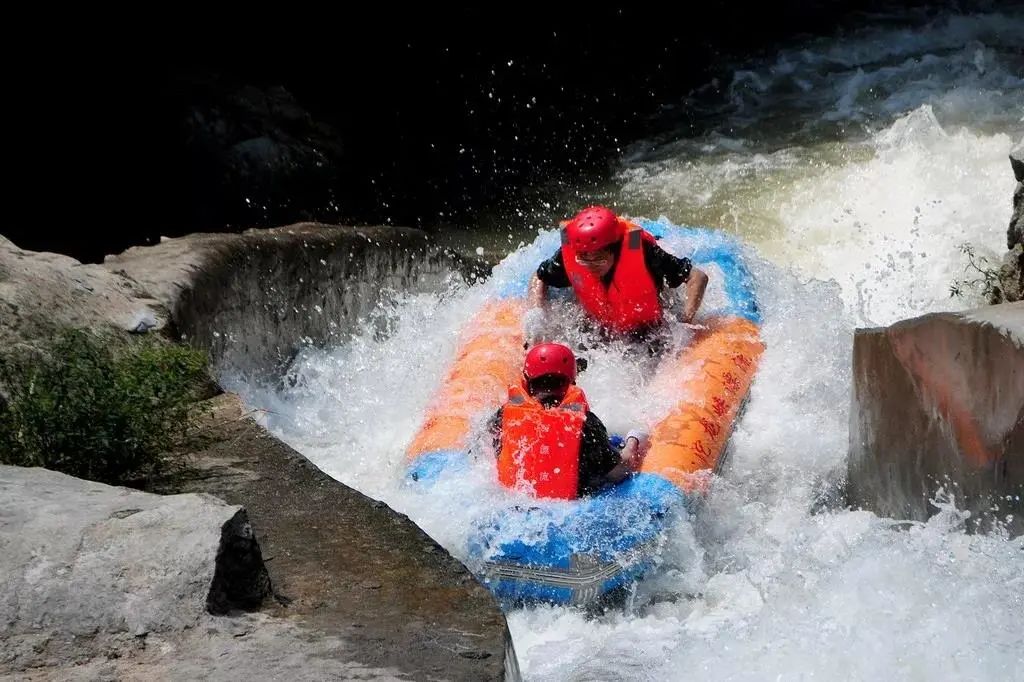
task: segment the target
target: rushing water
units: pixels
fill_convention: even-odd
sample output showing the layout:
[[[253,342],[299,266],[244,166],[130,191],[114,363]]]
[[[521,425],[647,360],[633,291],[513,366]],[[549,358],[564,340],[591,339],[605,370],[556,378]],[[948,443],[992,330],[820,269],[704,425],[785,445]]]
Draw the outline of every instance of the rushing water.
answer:
[[[570,608],[531,608],[507,614],[524,675],[530,680],[653,679],[1024,679],[1024,539],[964,534],[962,513],[941,499],[934,500],[939,513],[923,525],[818,504],[846,468],[852,329],[937,310],[967,308],[981,302],[977,293],[951,299],[950,285],[966,276],[963,242],[993,261],[1004,247],[1013,185],[1007,154],[1024,132],[1024,10],[1018,6],[990,13],[945,15],[907,30],[869,17],[859,32],[790,46],[766,61],[739,65],[731,78],[709,84],[676,107],[699,125],[630,145],[603,197],[628,214],[719,227],[745,240],[759,285],[767,347],[745,414],[733,434],[731,458],[700,517],[674,528],[660,573],[644,583],[627,609],[594,619]],[[397,295],[378,311],[389,333],[372,323],[341,347],[298,357],[281,389],[237,384],[251,405],[265,408],[267,425],[337,478],[407,513],[454,554],[465,559],[464,542],[470,519],[497,504],[492,464],[481,460],[464,480],[443,480],[430,495],[403,486],[404,451],[452,355],[459,329],[488,294],[490,285],[453,286],[441,295]],[[616,429],[642,421],[655,407],[633,360],[609,349],[594,351],[581,381],[595,412]],[[545,253],[556,243],[550,225],[508,227],[510,249],[542,232]],[[526,255],[519,253],[496,270],[499,279]]]

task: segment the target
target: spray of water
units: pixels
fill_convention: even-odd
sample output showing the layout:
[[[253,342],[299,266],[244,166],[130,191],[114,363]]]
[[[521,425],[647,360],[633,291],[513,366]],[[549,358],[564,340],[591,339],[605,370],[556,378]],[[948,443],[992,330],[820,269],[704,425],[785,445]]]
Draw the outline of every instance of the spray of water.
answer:
[[[881,26],[784,50],[770,61],[742,65],[729,83],[712,83],[686,104],[709,122],[705,135],[639,142],[624,159],[611,196],[631,214],[722,227],[750,244],[750,262],[759,286],[767,348],[746,410],[731,439],[730,456],[702,514],[673,528],[659,573],[641,585],[627,609],[593,619],[574,609],[529,608],[507,614],[525,676],[532,680],[647,679],[1024,679],[1024,538],[964,534],[962,513],[941,495],[933,501],[937,514],[927,523],[902,522],[827,504],[846,467],[852,329],[936,310],[972,307],[979,298],[949,298],[949,287],[967,264],[957,246],[966,241],[993,258],[1003,243],[1012,187],[1006,154],[1024,132],[1024,13],[1004,12],[941,17],[912,31]],[[252,405],[268,409],[266,425],[334,476],[409,515],[459,558],[471,520],[500,505],[491,459],[478,456],[465,477],[442,479],[430,494],[404,485],[404,451],[454,352],[458,331],[492,290],[454,285],[440,295],[397,295],[377,312],[388,333],[371,324],[340,347],[303,354],[277,388],[235,384]],[[616,430],[653,418],[664,406],[646,390],[637,360],[611,348],[590,350],[591,369],[580,378],[595,411]],[[554,231],[495,270],[495,279],[511,276],[558,243]],[[686,256],[686,244],[673,244],[675,253]]]

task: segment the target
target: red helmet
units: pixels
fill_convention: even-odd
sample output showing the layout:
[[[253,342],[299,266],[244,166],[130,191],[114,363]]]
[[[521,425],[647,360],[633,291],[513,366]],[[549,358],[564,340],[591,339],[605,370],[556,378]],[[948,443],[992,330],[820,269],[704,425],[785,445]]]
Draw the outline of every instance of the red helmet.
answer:
[[[599,250],[615,243],[623,237],[623,229],[615,213],[606,207],[600,206],[591,206],[580,211],[568,224],[566,228],[566,236],[569,244],[577,253],[587,253]]]
[[[571,382],[575,381],[577,372],[576,358],[569,347],[556,343],[544,343],[535,346],[529,350],[525,359],[523,372],[526,379],[530,380],[545,375],[552,374],[565,377]]]

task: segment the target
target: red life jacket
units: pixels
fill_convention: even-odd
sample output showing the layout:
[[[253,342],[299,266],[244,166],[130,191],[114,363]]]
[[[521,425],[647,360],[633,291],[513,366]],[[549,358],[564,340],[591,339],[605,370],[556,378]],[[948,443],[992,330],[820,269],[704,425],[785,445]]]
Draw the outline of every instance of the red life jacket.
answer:
[[[576,262],[576,251],[564,239],[561,249],[564,266],[578,300],[587,313],[600,324],[616,332],[627,333],[663,321],[663,312],[654,281],[645,263],[643,242],[656,243],[653,236],[635,225],[626,222],[627,229],[622,240],[611,283],[606,288],[601,279]]]
[[[501,446],[497,462],[499,481],[507,487],[514,488],[524,484],[532,486],[535,496],[546,498],[575,499],[578,495],[580,444],[587,413],[589,409],[584,392],[578,387],[572,384],[559,406],[545,408],[520,385],[509,388],[509,398],[502,410]]]

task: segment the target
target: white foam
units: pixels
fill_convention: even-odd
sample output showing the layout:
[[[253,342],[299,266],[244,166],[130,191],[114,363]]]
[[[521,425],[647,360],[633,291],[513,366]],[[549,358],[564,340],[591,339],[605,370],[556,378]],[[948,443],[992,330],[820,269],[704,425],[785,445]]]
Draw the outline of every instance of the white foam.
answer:
[[[944,16],[914,30],[870,26],[842,40],[818,41],[788,49],[769,62],[742,65],[721,104],[688,102],[713,120],[709,134],[660,145],[651,155],[634,147],[623,164],[618,202],[631,214],[718,226],[744,237],[762,257],[751,259],[764,315],[765,351],[745,413],[732,436],[729,460],[701,516],[672,530],[659,572],[640,586],[631,609],[590,620],[574,609],[538,608],[509,613],[509,625],[526,679],[1024,679],[1024,539],[965,535],[960,512],[937,498],[938,514],[926,524],[901,523],[839,508],[813,513],[817,499],[842,481],[847,463],[852,329],[937,310],[974,308],[980,297],[949,298],[949,286],[964,275],[963,241],[993,259],[1003,246],[1013,182],[1006,154],[1024,133],[1023,18],[1007,13]],[[240,386],[251,405],[270,409],[266,424],[334,476],[407,514],[460,559],[471,519],[493,510],[497,498],[492,461],[480,457],[463,479],[443,479],[430,495],[403,486],[404,450],[454,351],[457,332],[492,289],[522,276],[558,244],[553,230],[534,249],[497,267],[493,283],[473,289],[456,288],[439,296],[399,297],[377,313],[389,333],[383,337],[369,326],[341,348],[304,354],[280,387]],[[595,410],[615,430],[655,418],[667,397],[651,394],[637,363],[612,347],[588,352],[592,367],[580,380]],[[1014,331],[1017,321],[991,309],[967,315]],[[670,246],[684,256],[685,243]]]
[[[1016,302],[992,306],[987,306],[963,313],[965,318],[972,321],[994,326],[1003,334],[1014,341],[1019,346],[1024,347],[1024,302]]]
[[[995,261],[1010,217],[1010,200],[1014,184],[1006,159],[1013,140],[1009,135],[978,135],[962,129],[951,134],[941,127],[927,104],[902,117],[871,139],[872,155],[869,159],[830,166],[789,186],[779,204],[779,219],[785,226],[789,249],[784,259],[808,276],[836,280],[843,289],[843,299],[861,324],[880,325],[927,312],[968,307],[982,303],[979,292],[965,300],[950,300],[950,286],[964,277],[967,262],[959,248],[962,243],[973,243],[978,253]]]
[[[833,513],[807,518],[805,511],[732,499],[728,507],[715,512],[734,519],[735,527],[713,538],[719,566],[696,599],[660,604],[631,617],[615,616],[592,622],[548,608],[513,613],[508,621],[521,659],[530,680],[593,679],[688,679],[713,680],[814,679],[1020,679],[1022,634],[1016,625],[1024,603],[1024,567],[1019,556],[1023,544],[961,534],[946,516],[902,531],[866,512]]]
[[[847,441],[850,339],[852,326],[835,283],[803,282],[766,261],[751,261],[762,295],[766,349],[745,416],[733,435],[730,459],[697,523],[674,527],[658,573],[639,587],[636,609],[590,621],[572,609],[538,608],[509,613],[509,624],[527,680],[675,678],[679,675],[707,679],[813,676],[864,679],[880,676],[925,676],[956,669],[954,677],[1009,679],[1024,646],[1024,633],[1015,625],[1024,605],[1024,540],[966,536],[952,507],[927,524],[897,525],[866,512],[810,513],[817,495],[842,475]],[[382,340],[370,324],[348,344],[332,351],[307,353],[298,360],[283,387],[265,392],[243,386],[249,404],[271,408],[266,424],[334,476],[405,513],[458,557],[466,560],[465,538],[474,519],[496,511],[501,500],[491,460],[477,460],[466,477],[442,479],[429,494],[402,485],[403,451],[453,353],[455,332],[470,318],[483,289],[400,298],[379,313],[393,329]],[[593,368],[580,378],[597,411],[611,423],[629,422],[661,409],[657,400],[621,390],[635,380],[639,366],[609,348],[591,355]]]
[[[983,303],[980,290],[965,289],[963,298],[950,298],[951,287],[969,276],[967,259],[959,247],[970,243],[979,257],[998,262],[1011,212],[1011,198],[1015,182],[1007,158],[1017,138],[1008,133],[982,134],[963,127],[949,132],[940,124],[931,105],[921,105],[863,141],[784,149],[770,154],[721,152],[702,157],[685,152],[671,159],[634,165],[622,170],[623,202],[641,211],[646,206],[659,207],[673,221],[716,225],[747,238],[772,260],[809,278],[837,281],[843,290],[843,300],[860,325],[883,325],[904,317],[942,310],[963,310]]]

